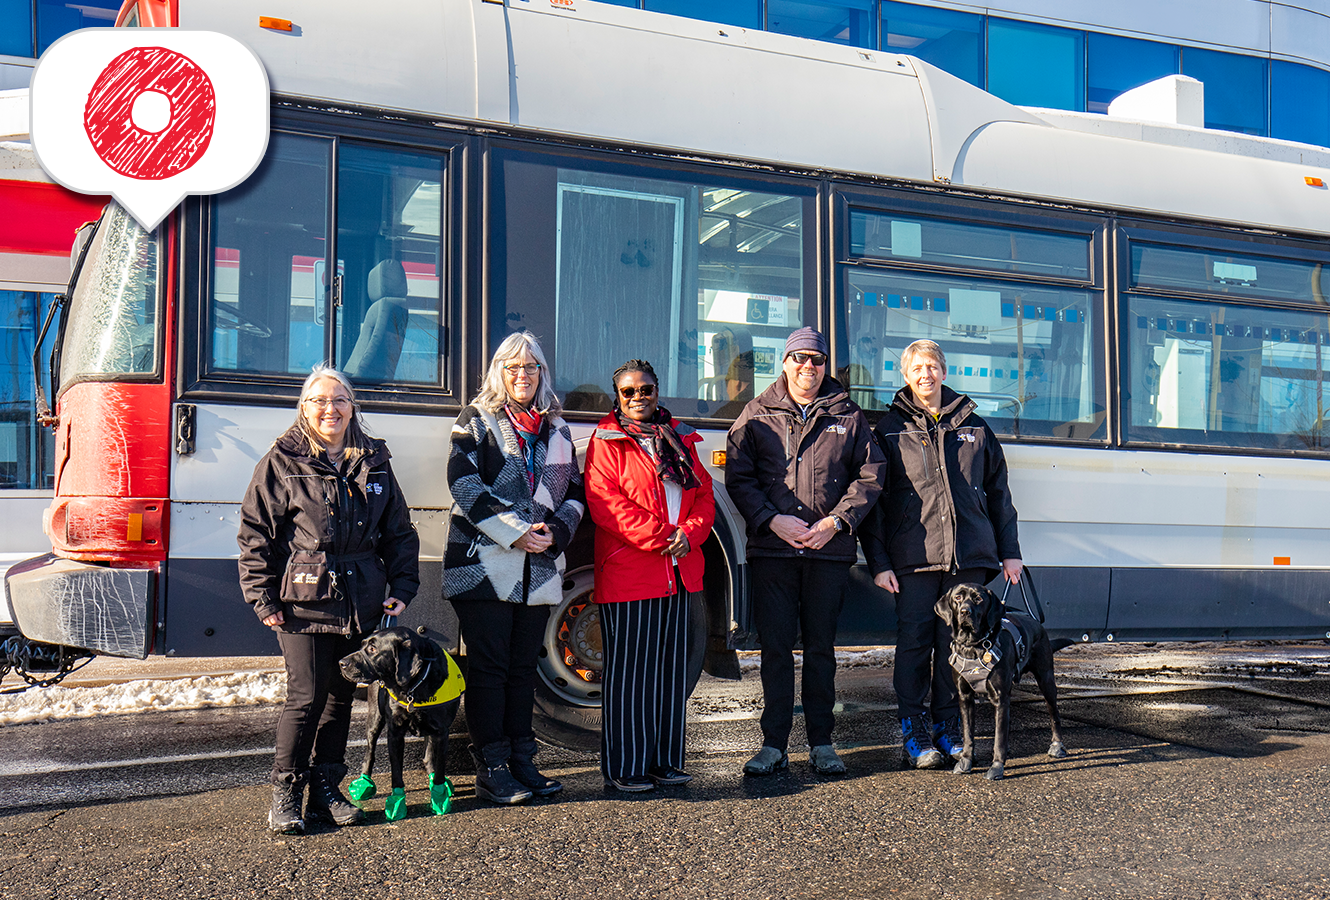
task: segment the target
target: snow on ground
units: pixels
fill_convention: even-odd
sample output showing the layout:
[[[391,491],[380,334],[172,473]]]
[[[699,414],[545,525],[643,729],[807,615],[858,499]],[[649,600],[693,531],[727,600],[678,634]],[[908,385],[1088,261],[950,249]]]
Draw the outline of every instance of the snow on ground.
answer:
[[[179,710],[278,703],[285,701],[286,690],[285,675],[281,673],[259,672],[187,678],[136,680],[100,686],[31,688],[21,692],[0,694],[0,724],[14,724],[130,713],[148,710]]]

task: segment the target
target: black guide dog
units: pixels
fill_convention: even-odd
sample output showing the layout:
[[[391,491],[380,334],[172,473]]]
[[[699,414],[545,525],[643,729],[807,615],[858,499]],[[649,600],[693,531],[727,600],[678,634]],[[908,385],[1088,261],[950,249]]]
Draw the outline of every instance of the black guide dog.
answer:
[[[1060,759],[1067,755],[1062,739],[1053,663],[1053,652],[1074,643],[1063,638],[1051,642],[1043,626],[1030,616],[1005,609],[1000,599],[989,588],[976,584],[959,584],[948,591],[935,605],[935,613],[950,625],[953,635],[950,660],[960,700],[960,714],[964,749],[952,771],[958,774],[972,771],[975,696],[982,690],[995,710],[994,759],[985,776],[990,780],[1003,779],[1007,756],[1011,692],[1023,673],[1033,673],[1050,711],[1052,739],[1047,756]]]
[[[357,803],[374,795],[375,788],[371,779],[379,735],[386,725],[388,732],[388,750],[393,791],[385,803],[385,814],[390,822],[405,817],[405,798],[403,774],[405,736],[409,732],[425,739],[423,767],[428,775],[433,811],[440,815],[448,811],[452,794],[451,785],[444,776],[450,730],[460,704],[464,681],[455,661],[433,641],[403,626],[378,630],[365,638],[360,649],[340,660],[341,673],[349,681],[370,685],[366,751],[361,776],[351,785],[350,796]]]

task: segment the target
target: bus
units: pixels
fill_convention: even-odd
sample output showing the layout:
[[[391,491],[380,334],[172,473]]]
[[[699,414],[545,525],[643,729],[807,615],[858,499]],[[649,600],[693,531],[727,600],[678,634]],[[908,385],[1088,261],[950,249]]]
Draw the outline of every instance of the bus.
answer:
[[[41,527],[42,515],[52,500],[54,442],[52,433],[38,424],[35,403],[33,353],[49,354],[51,340],[41,349],[34,344],[43,321],[58,296],[65,291],[70,276],[70,252],[78,226],[97,218],[109,198],[78,195],[52,182],[37,165],[27,138],[27,90],[0,91],[0,248],[0,513],[7,525],[0,533],[0,577],[12,564],[49,550],[50,544]],[[17,635],[17,629],[5,608],[0,608],[0,643]],[[0,649],[0,673],[8,666],[9,648]]]
[[[1083,641],[1330,637],[1330,443],[1323,388],[1330,361],[1326,263],[1330,261],[1330,150],[1176,124],[1015,107],[917,59],[577,0],[402,0],[389,18],[311,0],[288,0],[278,20],[264,1],[141,0],[122,9],[121,21],[225,32],[254,49],[270,75],[272,132],[264,161],[247,182],[218,196],[190,199],[150,234],[112,203],[87,243],[59,328],[51,379],[57,416],[54,499],[44,519],[52,551],[9,570],[6,595],[25,640],[108,655],[274,653],[276,641],[242,603],[235,564],[240,501],[256,460],[292,420],[299,385],[314,363],[328,359],[353,377],[371,430],[388,440],[422,540],[423,587],[410,621],[455,648],[456,622],[440,594],[439,566],[450,500],[444,475],[452,419],[474,394],[494,346],[515,328],[541,339],[581,451],[610,402],[609,373],[626,357],[650,358],[661,376],[662,404],[702,432],[701,454],[718,486],[705,589],[692,599],[691,670],[737,677],[735,650],[754,646],[743,522],[724,491],[724,435],[740,408],[778,377],[785,336],[807,324],[829,334],[835,372],[873,421],[901,386],[900,351],[915,338],[935,339],[948,354],[948,384],[973,398],[1005,446],[1025,551],[1053,633]],[[570,549],[564,600],[551,617],[540,665],[538,728],[549,740],[590,743],[598,726],[601,656],[588,527]],[[852,574],[839,636],[846,645],[892,641],[892,603],[860,566]]]

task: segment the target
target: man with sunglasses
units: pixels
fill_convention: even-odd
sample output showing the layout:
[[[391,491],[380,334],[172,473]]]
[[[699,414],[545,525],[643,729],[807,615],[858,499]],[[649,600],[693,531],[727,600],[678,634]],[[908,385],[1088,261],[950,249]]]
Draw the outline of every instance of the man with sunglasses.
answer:
[[[726,488],[747,524],[747,553],[752,580],[751,596],[760,643],[764,707],[761,719],[763,746],[744,766],[745,775],[769,775],[788,766],[787,745],[793,722],[794,678],[793,648],[802,631],[803,653],[802,699],[812,767],[821,775],[843,774],[846,768],[832,747],[835,693],[835,640],[843,589],[857,554],[854,533],[876,503],[886,471],[885,459],[862,412],[839,382],[828,376],[828,346],[825,336],[809,326],[793,332],[786,341],[782,373],[773,385],[747,404],[727,435]]]

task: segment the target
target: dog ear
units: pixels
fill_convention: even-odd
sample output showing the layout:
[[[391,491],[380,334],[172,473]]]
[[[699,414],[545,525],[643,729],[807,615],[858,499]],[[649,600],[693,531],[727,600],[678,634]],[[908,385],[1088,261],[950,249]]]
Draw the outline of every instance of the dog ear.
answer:
[[[934,609],[936,614],[954,630],[955,626],[955,609],[953,601],[953,596],[956,588],[952,588],[936,601]]]
[[[986,587],[979,587],[978,591],[983,600],[984,608],[982,617],[985,634],[991,633],[999,626],[1003,613],[1003,603],[994,592]]]

